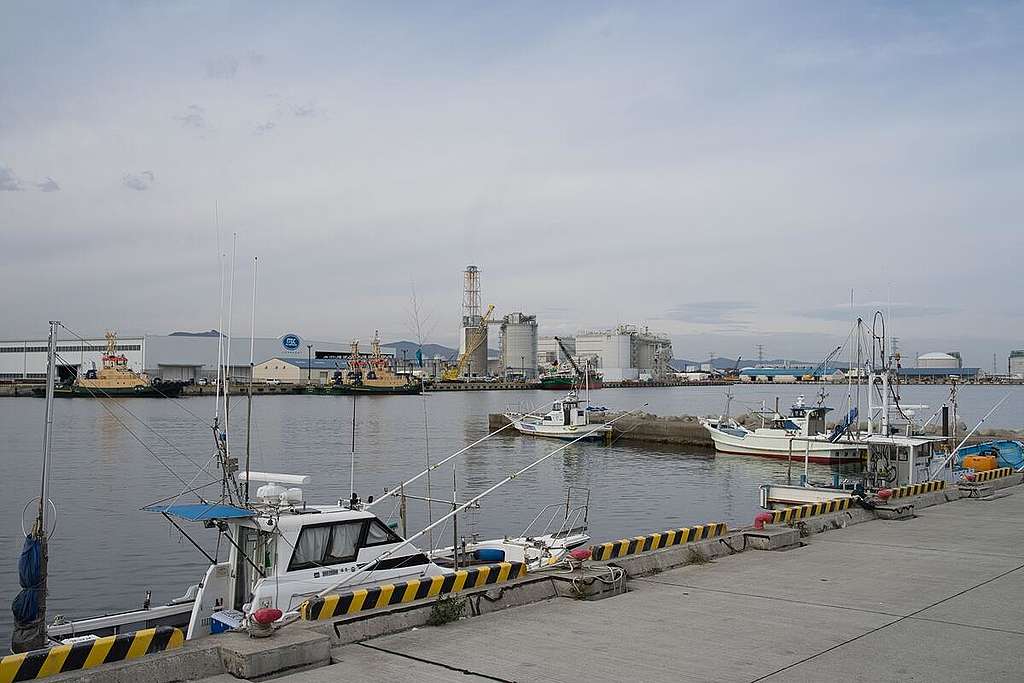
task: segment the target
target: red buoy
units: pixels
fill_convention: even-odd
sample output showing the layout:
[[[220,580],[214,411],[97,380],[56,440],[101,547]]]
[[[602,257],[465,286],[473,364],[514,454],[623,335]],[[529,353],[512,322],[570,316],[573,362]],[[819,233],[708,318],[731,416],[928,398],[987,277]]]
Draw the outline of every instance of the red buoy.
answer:
[[[762,512],[755,515],[754,520],[754,528],[761,531],[766,523],[771,523],[773,517],[772,513],[768,512]]]
[[[275,608],[262,608],[252,613],[252,620],[261,625],[268,625],[278,620],[283,616],[283,612],[279,609]]]
[[[968,472],[964,474],[964,479],[968,481],[975,481],[976,477],[976,473],[972,472]]]
[[[893,492],[889,489],[885,488],[886,489],[880,489],[876,494],[879,499],[884,502],[888,501],[891,497]]]
[[[569,554],[572,559],[582,562],[582,561],[589,560],[592,556],[592,552],[587,548],[581,548],[572,549]]]

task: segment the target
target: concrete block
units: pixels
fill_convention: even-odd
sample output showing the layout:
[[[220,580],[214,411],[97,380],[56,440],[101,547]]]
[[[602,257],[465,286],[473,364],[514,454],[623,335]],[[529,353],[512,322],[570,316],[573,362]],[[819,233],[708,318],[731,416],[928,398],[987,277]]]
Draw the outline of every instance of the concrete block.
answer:
[[[747,548],[755,550],[781,550],[788,549],[798,546],[800,542],[800,534],[797,529],[789,528],[769,527],[761,530],[745,531],[744,535]]]
[[[243,633],[231,633],[223,634],[217,638],[224,671],[242,679],[258,679],[329,664],[331,641],[329,637],[312,629],[304,628],[300,621],[277,631],[269,638],[254,639]]]
[[[902,504],[893,504],[876,506],[875,511],[879,519],[888,520],[907,520],[913,518],[915,506],[912,502]]]
[[[92,669],[72,671],[45,679],[56,683],[64,681],[74,681],[82,683],[135,683],[142,681],[149,683],[175,683],[179,681],[199,679],[225,673],[216,642],[208,641],[188,642],[180,649],[146,656],[138,659],[105,665]]]

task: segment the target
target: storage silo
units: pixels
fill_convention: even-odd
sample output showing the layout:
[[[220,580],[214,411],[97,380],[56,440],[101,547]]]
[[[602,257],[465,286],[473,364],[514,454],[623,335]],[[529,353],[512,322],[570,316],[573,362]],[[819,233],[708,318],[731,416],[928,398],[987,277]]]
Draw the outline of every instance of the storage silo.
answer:
[[[464,353],[467,349],[471,349],[466,364],[463,370],[463,377],[478,377],[487,375],[488,359],[488,335],[487,324],[464,327],[462,331],[462,338],[459,352]]]
[[[537,358],[538,330],[536,316],[516,312],[504,316],[500,328],[501,366],[506,374],[521,374],[529,381],[537,378]]]

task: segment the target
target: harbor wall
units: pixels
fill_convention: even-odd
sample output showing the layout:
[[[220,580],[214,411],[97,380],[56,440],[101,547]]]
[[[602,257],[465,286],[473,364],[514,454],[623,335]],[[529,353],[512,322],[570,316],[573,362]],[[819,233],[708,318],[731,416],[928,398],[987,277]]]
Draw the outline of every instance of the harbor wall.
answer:
[[[594,600],[629,592],[629,582],[687,565],[708,563],[719,557],[752,552],[770,564],[771,551],[800,547],[802,538],[877,520],[913,517],[914,510],[971,499],[979,492],[991,499],[1009,494],[1004,489],[1021,486],[1022,474],[1013,473],[982,484],[964,483],[903,498],[893,505],[855,506],[833,512],[823,506],[786,524],[728,529],[723,525],[701,525],[715,530],[716,535],[698,534],[697,541],[650,550],[641,550],[604,562],[590,561],[572,571],[539,572],[495,586],[486,586],[459,594],[466,604],[463,618],[471,619],[491,612],[564,598]],[[55,676],[52,681],[89,681],[93,683],[124,683],[143,680],[153,683],[165,683],[224,675],[250,680],[262,680],[329,665],[334,662],[333,648],[383,635],[409,631],[431,624],[436,602],[428,599],[358,615],[317,622],[298,622],[283,628],[266,639],[254,639],[243,633],[230,633],[189,643],[177,651],[146,656],[138,660]],[[652,537],[665,532],[652,528]]]

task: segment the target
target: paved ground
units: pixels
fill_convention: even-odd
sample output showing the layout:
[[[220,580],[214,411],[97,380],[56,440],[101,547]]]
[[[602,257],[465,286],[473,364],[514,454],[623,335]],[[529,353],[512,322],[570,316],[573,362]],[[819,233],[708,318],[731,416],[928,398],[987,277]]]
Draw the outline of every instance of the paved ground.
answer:
[[[918,518],[907,521],[876,521],[812,537],[806,547],[786,552],[749,552],[631,582],[631,593],[597,602],[558,600],[508,610],[440,627],[419,629],[337,649],[340,664],[279,679],[288,683],[317,683],[373,677],[399,681],[794,681],[863,680],[886,681],[1024,681],[1024,486],[1005,490],[1013,495],[990,501],[966,500],[923,510]]]

